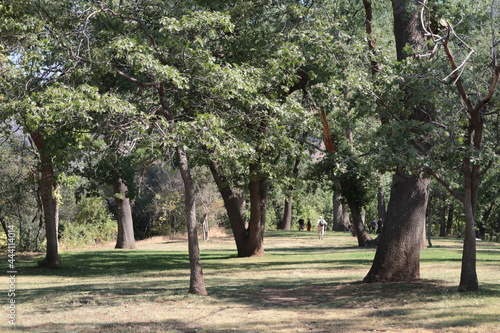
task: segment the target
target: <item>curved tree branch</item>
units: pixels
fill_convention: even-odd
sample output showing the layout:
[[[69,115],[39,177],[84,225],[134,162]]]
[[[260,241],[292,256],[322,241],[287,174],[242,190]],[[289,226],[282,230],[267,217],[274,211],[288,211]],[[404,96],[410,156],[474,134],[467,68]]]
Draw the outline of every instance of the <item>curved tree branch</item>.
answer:
[[[459,192],[455,189],[443,178],[432,170],[432,169],[427,168],[426,167],[425,172],[432,176],[434,178],[453,196],[458,200],[463,203],[465,199],[463,194]]]

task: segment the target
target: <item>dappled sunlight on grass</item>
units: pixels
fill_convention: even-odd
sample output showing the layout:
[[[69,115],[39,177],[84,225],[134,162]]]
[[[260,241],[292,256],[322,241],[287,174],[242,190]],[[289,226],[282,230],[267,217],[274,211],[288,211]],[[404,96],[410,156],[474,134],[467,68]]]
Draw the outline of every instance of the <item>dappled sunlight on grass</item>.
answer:
[[[500,324],[500,253],[498,244],[478,244],[478,272],[481,289],[478,293],[456,293],[460,271],[461,241],[456,239],[433,239],[436,246],[422,251],[421,280],[404,283],[381,283],[365,284],[361,282],[371,265],[376,248],[358,248],[356,240],[347,233],[328,232],[326,240],[317,240],[314,233],[267,231],[265,244],[266,252],[263,256],[237,259],[234,242],[230,237],[220,238],[200,243],[205,280],[209,297],[188,296],[189,266],[186,241],[157,239],[138,243],[138,250],[119,250],[104,248],[64,251],[61,257],[62,267],[56,270],[36,268],[37,257],[22,257],[19,262],[18,295],[18,325],[14,327],[0,327],[1,331],[22,332],[251,332],[352,332],[373,331],[396,332],[494,332]]]

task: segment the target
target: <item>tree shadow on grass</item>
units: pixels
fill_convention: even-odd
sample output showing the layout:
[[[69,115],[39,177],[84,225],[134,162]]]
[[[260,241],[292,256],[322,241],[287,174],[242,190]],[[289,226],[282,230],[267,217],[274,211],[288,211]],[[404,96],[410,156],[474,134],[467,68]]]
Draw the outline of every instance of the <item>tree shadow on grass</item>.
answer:
[[[120,275],[135,274],[144,275],[167,271],[189,270],[189,257],[187,252],[132,251],[124,251],[90,251],[71,253],[66,253],[61,256],[61,267],[57,269],[52,269],[41,267],[37,267],[36,263],[38,259],[34,258],[22,260],[18,266],[18,274],[21,276],[50,276],[73,277],[80,277],[84,278],[91,277],[106,276],[115,277]],[[226,252],[222,252],[220,254],[214,253],[203,256],[203,260],[221,260],[229,258]]]
[[[358,249],[360,253],[361,252],[367,252],[367,250],[374,249],[369,253],[373,252],[374,254],[376,248],[369,247],[347,246],[318,246],[306,245],[308,246],[302,245],[304,246],[294,247],[273,248],[268,250],[267,252],[272,253],[279,253],[294,254],[301,255],[299,254],[320,253],[336,253],[346,251],[356,252]]]
[[[441,281],[435,280],[417,280],[412,282],[374,283],[367,284],[361,282],[347,283],[329,278],[293,282],[287,279],[286,283],[279,279],[256,282],[253,286],[242,286],[233,289],[209,288],[209,293],[214,297],[219,298],[229,303],[233,302],[242,303],[255,309],[278,308],[282,309],[299,308],[304,312],[313,311],[318,308],[327,311],[344,311],[358,309],[369,309],[366,315],[373,318],[386,317],[393,317],[404,328],[414,328],[427,321],[428,311],[428,304],[448,300],[451,293],[459,297],[475,299],[479,296],[500,297],[500,285],[483,285],[479,293],[458,293],[455,288],[450,288]],[[444,305],[440,314],[446,321],[440,321],[438,328],[446,328],[498,323],[498,314],[484,315],[472,321],[463,317],[470,316],[470,308],[458,309],[454,306]],[[345,322],[340,325],[347,327],[353,323]],[[475,303],[478,308],[483,305]]]
[[[184,279],[175,279],[169,278],[168,282],[159,280],[137,283],[137,281],[120,281],[110,280],[101,282],[44,287],[32,287],[28,289],[24,289],[20,288],[18,293],[16,293],[16,299],[20,304],[25,303],[49,300],[54,300],[48,305],[39,311],[53,311],[64,310],[69,306],[74,307],[90,305],[113,305],[122,303],[124,301],[153,301],[167,296],[187,294],[188,277]]]
[[[72,324],[50,323],[40,325],[28,326],[16,326],[11,332],[49,333],[58,332],[64,332],[85,333],[89,332],[96,333],[128,333],[132,332],[136,333],[149,332],[179,333],[196,332],[196,329],[181,321],[174,319],[170,319],[165,321],[157,322],[111,323],[105,324]]]
[[[61,255],[62,266],[57,269],[51,269],[36,266],[37,258],[23,259],[18,266],[18,275],[23,276],[51,276],[88,278],[109,276],[111,278],[126,275],[152,276],[168,271],[171,276],[176,274],[183,275],[190,270],[188,252],[133,251],[112,251],[96,251],[72,252]],[[261,271],[276,270],[284,271],[289,270],[301,269],[305,263],[309,265],[321,265],[328,269],[350,269],[370,264],[373,259],[339,259],[332,257],[331,259],[299,258],[291,260],[293,254],[287,253],[279,254],[282,252],[273,250],[268,259],[261,261],[255,261],[249,258],[236,258],[236,254],[226,250],[210,250],[210,253],[201,253],[201,259],[204,270],[208,271],[213,270],[221,272],[244,270],[257,270]],[[297,250],[297,255],[305,253]],[[281,261],[280,256],[287,259]]]
[[[225,299],[229,301],[239,299],[243,295],[247,295],[243,300],[247,305],[259,307],[291,307],[299,305],[310,305],[327,309],[346,309],[357,307],[359,303],[368,303],[375,300],[379,301],[383,299],[395,306],[406,304],[408,297],[419,295],[418,299],[422,302],[433,301],[438,297],[449,292],[448,288],[438,281],[424,280],[402,283],[374,283],[368,284],[357,281],[350,283],[343,283],[344,278],[337,279],[333,276],[328,278],[320,278],[292,281],[289,277],[286,282],[278,278],[257,281],[253,284],[242,285],[236,288],[220,287],[211,287],[208,292],[215,297]],[[239,293],[234,293],[235,289]]]

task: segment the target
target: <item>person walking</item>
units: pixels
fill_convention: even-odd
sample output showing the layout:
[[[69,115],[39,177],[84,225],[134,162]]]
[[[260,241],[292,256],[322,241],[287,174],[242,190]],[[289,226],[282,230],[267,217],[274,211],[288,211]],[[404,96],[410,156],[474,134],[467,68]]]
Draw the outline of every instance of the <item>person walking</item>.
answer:
[[[298,221],[299,226],[299,230],[301,231],[304,230],[304,223],[305,225],[304,221],[305,222],[303,218],[300,218]]]
[[[318,234],[318,238],[320,239],[324,239],[327,225],[326,221],[324,220],[322,216],[320,216],[317,222],[316,229],[317,227]]]
[[[383,226],[383,222],[381,218],[380,217],[377,223],[378,228],[377,229],[376,233],[379,234],[382,232]]]

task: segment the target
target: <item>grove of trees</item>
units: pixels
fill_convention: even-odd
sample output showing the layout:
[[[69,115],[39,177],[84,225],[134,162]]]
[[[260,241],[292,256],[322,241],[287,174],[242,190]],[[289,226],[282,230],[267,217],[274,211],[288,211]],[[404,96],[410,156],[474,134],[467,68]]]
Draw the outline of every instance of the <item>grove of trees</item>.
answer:
[[[59,243],[73,246],[116,239],[116,248],[135,248],[135,239],[187,231],[191,272],[190,293],[206,295],[197,233],[209,224],[231,230],[238,257],[264,255],[264,228],[292,229],[299,218],[327,217],[334,231],[351,231],[361,246],[377,246],[376,256],[364,282],[405,281],[420,278],[420,250],[426,246],[426,234],[463,236],[464,244],[459,292],[480,289],[475,264],[476,238],[499,241],[500,229],[499,167],[500,131],[497,86],[500,75],[498,56],[500,5],[494,0],[464,1],[388,0],[374,3],[370,0],[267,0],[243,1],[184,0],[4,0],[0,5],[0,220],[7,235],[7,226],[16,225],[20,250],[46,252],[40,266],[60,268]],[[381,218],[384,230],[376,239],[367,231],[367,221]]]

